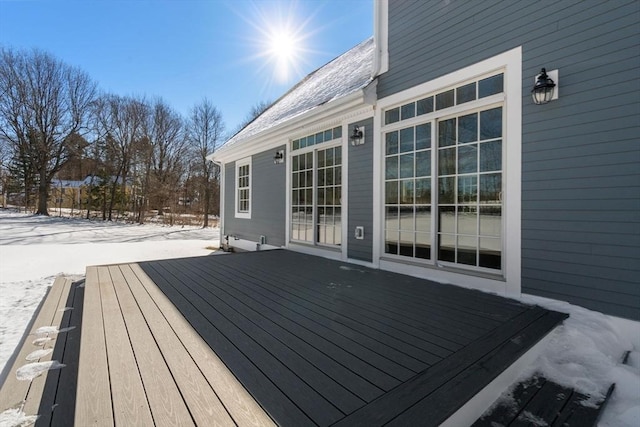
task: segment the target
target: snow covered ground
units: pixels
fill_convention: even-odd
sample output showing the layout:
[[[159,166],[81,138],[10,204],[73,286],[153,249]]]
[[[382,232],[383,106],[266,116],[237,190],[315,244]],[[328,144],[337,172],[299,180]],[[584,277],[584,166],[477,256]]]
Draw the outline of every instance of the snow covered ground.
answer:
[[[92,265],[211,254],[207,247],[219,247],[219,231],[215,229],[130,225],[93,221],[26,215],[0,209],[0,372],[13,352],[43,296],[58,274],[83,276],[86,265]],[[611,317],[562,302],[524,295],[521,301],[572,314],[565,323],[554,331],[541,355],[525,374],[540,373],[557,383],[575,388],[598,399],[611,383],[616,383],[616,388],[600,423],[601,427],[640,426],[640,324]],[[621,364],[620,359],[625,350],[632,350],[628,365]]]

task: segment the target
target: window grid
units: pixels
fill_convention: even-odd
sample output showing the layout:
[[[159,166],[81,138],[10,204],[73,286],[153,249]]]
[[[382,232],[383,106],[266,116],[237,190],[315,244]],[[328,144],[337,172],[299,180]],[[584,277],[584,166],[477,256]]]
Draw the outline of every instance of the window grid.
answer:
[[[386,133],[385,138],[385,253],[427,259],[431,259],[431,154],[431,122]]]
[[[317,148],[308,152],[292,156],[291,195],[291,240],[321,245],[340,246],[342,237],[341,214],[342,146],[335,146],[326,148]]]
[[[485,108],[485,109],[441,120],[437,120],[385,133],[384,198],[384,252],[391,255],[442,261],[479,268],[502,270],[502,107]],[[436,140],[431,144],[431,126],[435,126],[434,133]],[[435,226],[435,236],[431,235],[431,226]],[[431,171],[433,155],[433,163],[437,169]]]
[[[301,154],[292,156],[292,175],[291,216],[291,240],[313,242],[313,180],[314,160],[313,151]]]
[[[238,167],[238,198],[237,196],[238,204],[238,212],[243,213],[248,213],[250,206],[250,166],[247,164]]]
[[[453,263],[500,270],[502,257],[502,106],[439,121],[438,126],[438,253],[437,260]]]
[[[297,139],[291,141],[292,150],[296,150],[301,149],[312,146],[318,144],[331,141],[342,137],[342,127],[334,127],[336,128],[329,129]]]
[[[384,121],[386,125],[409,119],[435,111],[440,110],[487,97],[499,93],[503,92],[504,82],[504,74],[500,73],[492,76],[458,86],[452,89],[448,89],[437,93],[435,95],[420,99],[414,102],[408,103],[401,106],[388,109],[384,111]]]
[[[318,210],[317,227],[317,242],[321,244],[334,245],[340,245],[342,232],[341,223],[341,175],[342,171],[341,154],[341,147],[339,146],[317,151],[317,171],[316,175],[317,183],[317,197],[316,201]]]

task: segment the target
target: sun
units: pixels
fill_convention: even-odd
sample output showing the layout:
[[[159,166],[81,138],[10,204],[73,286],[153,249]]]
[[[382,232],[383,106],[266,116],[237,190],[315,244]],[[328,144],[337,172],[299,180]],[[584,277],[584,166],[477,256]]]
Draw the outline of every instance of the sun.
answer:
[[[300,38],[292,31],[288,29],[271,28],[267,30],[268,37],[266,41],[267,51],[267,59],[272,62],[276,79],[281,83],[285,83],[289,81],[292,73],[299,67],[302,51]]]
[[[311,25],[317,11],[311,10],[301,10],[301,5],[296,1],[249,1],[249,12],[241,15],[252,31],[250,38],[255,54],[247,59],[251,62],[260,62],[255,72],[263,77],[268,76],[265,82],[266,86],[277,85],[287,85],[304,75],[303,71],[308,64],[308,57],[312,52],[306,46],[312,36],[321,30],[317,25]]]

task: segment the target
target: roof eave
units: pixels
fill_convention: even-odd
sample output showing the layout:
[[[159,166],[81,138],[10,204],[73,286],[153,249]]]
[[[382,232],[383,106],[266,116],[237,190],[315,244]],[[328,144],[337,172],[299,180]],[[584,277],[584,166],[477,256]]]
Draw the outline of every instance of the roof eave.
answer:
[[[223,163],[235,159],[239,159],[254,153],[261,152],[282,145],[281,137],[288,137],[293,133],[301,130],[312,123],[325,120],[331,116],[338,115],[347,110],[352,109],[358,106],[367,104],[365,90],[369,83],[362,88],[358,89],[352,93],[313,108],[297,116],[256,134],[250,136],[245,139],[228,146],[223,146],[218,150],[206,157],[207,159],[216,163]],[[260,141],[259,145],[254,143]]]

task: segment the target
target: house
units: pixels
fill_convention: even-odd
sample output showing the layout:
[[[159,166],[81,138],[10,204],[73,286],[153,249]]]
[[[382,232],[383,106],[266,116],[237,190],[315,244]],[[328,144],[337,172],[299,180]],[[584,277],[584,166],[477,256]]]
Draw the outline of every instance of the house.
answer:
[[[535,2],[469,1],[375,1],[374,36],[307,76],[209,158],[221,166],[222,231],[231,245],[247,249],[278,247],[511,296],[525,293],[562,300],[616,316],[640,320],[640,13],[637,0],[609,2],[568,0]],[[531,88],[546,75],[554,82],[551,102],[534,104]]]
[[[81,209],[86,198],[86,180],[63,180],[58,178],[54,178],[51,183],[50,202],[57,208]]]

